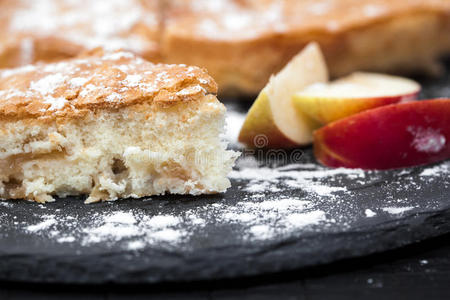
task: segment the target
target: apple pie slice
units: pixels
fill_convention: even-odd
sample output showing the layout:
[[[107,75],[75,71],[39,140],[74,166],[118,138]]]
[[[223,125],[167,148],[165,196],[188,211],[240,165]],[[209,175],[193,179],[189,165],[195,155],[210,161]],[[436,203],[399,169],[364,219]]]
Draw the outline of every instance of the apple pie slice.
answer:
[[[160,8],[160,0],[97,0],[93,1],[89,0],[0,0],[0,68],[9,68],[33,63],[39,61],[51,62],[76,57],[82,52],[101,47],[109,51],[126,50],[137,54],[151,61],[159,61],[159,47],[158,42],[161,23]]]
[[[170,0],[165,11],[164,24],[160,45],[165,61],[173,63],[179,62],[205,67],[220,85],[221,93],[255,95],[263,88],[272,74],[276,73],[302,49],[310,42],[314,41],[318,43],[323,51],[332,77],[339,77],[359,70],[394,73],[435,72],[439,70],[438,59],[450,53],[450,0],[243,0],[198,0],[194,1]]]
[[[181,65],[152,64],[127,52],[102,53],[88,57],[83,57],[51,64],[30,65],[14,69],[0,71],[0,128],[2,135],[0,142],[0,197],[6,199],[27,199],[42,202],[52,201],[54,196],[88,194],[87,202],[163,194],[167,192],[177,194],[196,194],[224,192],[230,185],[227,175],[231,168],[238,153],[226,149],[226,143],[219,138],[224,126],[225,107],[216,99],[217,84],[203,69]]]

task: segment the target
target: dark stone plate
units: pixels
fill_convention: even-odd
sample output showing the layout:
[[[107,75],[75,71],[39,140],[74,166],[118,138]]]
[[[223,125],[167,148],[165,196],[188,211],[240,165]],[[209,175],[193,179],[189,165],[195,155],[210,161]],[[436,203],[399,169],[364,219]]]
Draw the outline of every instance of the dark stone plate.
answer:
[[[392,249],[450,232],[450,161],[430,166],[391,171],[369,172],[325,169],[316,164],[309,149],[298,150],[273,154],[260,150],[250,154],[246,152],[232,175],[232,187],[225,194],[199,197],[167,196],[85,205],[81,198],[66,198],[44,205],[24,201],[0,202],[0,280],[35,282],[81,283],[138,283],[203,280],[240,277],[303,268]],[[448,75],[438,80],[421,81],[425,87],[422,97],[450,96],[449,79]],[[243,111],[247,108],[230,102],[230,111]],[[282,201],[277,209],[274,201]]]

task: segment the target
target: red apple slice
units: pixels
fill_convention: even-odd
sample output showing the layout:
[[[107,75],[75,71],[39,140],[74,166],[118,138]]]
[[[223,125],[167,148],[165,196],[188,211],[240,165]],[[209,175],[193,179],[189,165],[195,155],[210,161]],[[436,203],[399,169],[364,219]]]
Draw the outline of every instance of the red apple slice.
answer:
[[[450,99],[436,99],[414,102],[394,104],[362,112],[327,125],[314,132],[314,152],[318,160],[323,164],[330,167],[341,167],[371,169],[387,169],[405,167],[431,163],[450,158]]]
[[[420,85],[412,80],[400,77],[371,73],[363,73],[359,72],[343,78],[334,81],[330,83],[317,83],[309,86],[300,92],[295,94],[293,101],[297,110],[306,114],[323,124],[326,124],[362,111],[373,108],[403,101],[404,102],[416,99],[420,90]]]

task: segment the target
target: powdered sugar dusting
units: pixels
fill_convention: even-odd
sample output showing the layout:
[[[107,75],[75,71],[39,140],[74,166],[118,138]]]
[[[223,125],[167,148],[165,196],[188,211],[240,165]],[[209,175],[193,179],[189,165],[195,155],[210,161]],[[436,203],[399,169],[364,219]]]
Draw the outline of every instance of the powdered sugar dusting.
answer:
[[[44,103],[50,104],[50,106],[48,109],[49,111],[53,111],[62,109],[68,102],[64,97],[60,97],[56,98],[50,97],[51,98],[46,98],[44,101]]]
[[[13,34],[33,33],[40,36],[60,37],[89,49],[100,47],[111,50],[122,49],[128,49],[139,52],[145,49],[151,43],[148,39],[140,37],[133,33],[133,28],[138,25],[146,25],[149,31],[156,30],[157,26],[157,17],[154,11],[146,9],[139,1],[103,0],[90,1],[84,0],[77,1],[67,0],[54,1],[50,0],[42,0],[38,1],[22,1],[22,5],[17,8],[12,15],[8,30]],[[30,42],[22,47],[24,54],[23,63],[30,63],[29,58],[33,53],[33,44]]]
[[[57,87],[61,85],[64,81],[66,77],[59,73],[55,73],[57,74],[50,74],[37,81],[33,82],[31,82],[30,89],[34,91],[38,92],[42,95],[48,95],[53,93]]]
[[[72,113],[88,104],[101,103],[110,105],[116,108],[131,102],[138,97],[143,101],[151,101],[158,90],[176,90],[177,86],[183,82],[183,88],[177,92],[173,91],[166,97],[174,100],[199,97],[203,94],[212,93],[212,79],[205,74],[200,68],[181,65],[156,65],[142,59],[133,54],[121,51],[116,53],[107,53],[99,57],[91,57],[41,65],[31,66],[8,70],[0,70],[0,76],[2,80],[0,86],[0,107],[8,107],[7,110],[17,114],[23,114],[19,108],[15,110],[10,108],[28,107],[25,112],[35,116],[46,115],[60,115],[63,111]],[[19,76],[29,72],[34,72],[25,78]],[[187,82],[184,78],[190,78],[191,82]]]
[[[447,141],[444,135],[437,130],[432,128],[426,128],[409,126],[407,129],[413,136],[412,146],[419,152],[432,153],[436,153],[441,151],[445,146]]]
[[[382,208],[382,210],[391,214],[401,214],[408,211],[413,209],[415,207],[409,206],[405,207],[390,207]]]
[[[365,216],[370,218],[371,217],[375,216],[376,214],[375,212],[370,209],[366,209],[365,212]]]
[[[247,168],[247,167],[238,171],[236,170],[231,172],[230,177],[236,180],[250,180],[246,188],[247,191],[260,191],[263,189],[276,190],[288,188],[292,189],[301,188],[311,193],[321,196],[333,196],[334,193],[339,192],[347,192],[346,188],[341,186],[332,186],[322,184],[316,180],[320,178],[324,179],[339,174],[349,174],[358,178],[364,178],[365,174],[362,170],[336,169],[320,169],[312,171],[293,171],[276,168],[269,168],[265,167],[261,168]]]
[[[31,232],[37,232],[48,229],[57,222],[54,215],[46,215],[42,218],[44,219],[39,223],[32,225],[30,225],[26,227],[26,231]]]
[[[263,31],[269,30],[278,31],[282,31],[286,28],[285,21],[283,17],[284,1],[273,1],[268,6],[264,6],[255,5],[251,7],[231,1],[223,0],[217,0],[213,1],[195,1],[189,8],[202,13],[202,16],[196,24],[195,29],[196,33],[202,36],[205,36],[211,39],[242,39],[255,37]]]

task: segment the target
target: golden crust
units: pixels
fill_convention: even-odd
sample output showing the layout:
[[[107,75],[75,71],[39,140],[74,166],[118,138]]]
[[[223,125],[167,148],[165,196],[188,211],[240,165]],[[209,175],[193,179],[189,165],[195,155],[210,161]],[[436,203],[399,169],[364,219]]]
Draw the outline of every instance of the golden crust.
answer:
[[[265,85],[270,75],[277,72],[284,65],[310,41],[317,41],[321,46],[333,77],[342,75],[359,69],[386,72],[402,72],[421,71],[435,67],[435,61],[440,56],[450,52],[450,1],[444,0],[425,1],[421,0],[301,0],[274,0],[196,1],[172,0],[166,13],[166,22],[161,44],[162,54],[165,61],[185,63],[205,67],[218,83],[222,91],[249,94],[255,94]]]
[[[158,44],[160,25],[159,1],[133,0],[128,1],[114,0],[98,0],[94,1],[86,0],[73,1],[55,0],[1,0],[0,5],[0,66],[11,67],[33,63],[39,61],[54,61],[77,56],[81,52],[99,47],[112,51],[120,49],[131,51],[151,61],[157,61],[159,53]]]
[[[152,109],[157,109],[161,105],[171,105],[179,102],[196,100],[217,92],[217,86],[213,79],[202,69],[183,65],[176,65],[154,64],[137,57],[129,52],[122,52],[104,53],[100,51],[92,56],[82,57],[56,63],[31,65],[19,68],[0,71],[0,119],[9,119],[39,118],[45,120],[75,118],[88,111],[106,109],[118,109],[122,107],[145,105],[150,104]]]

